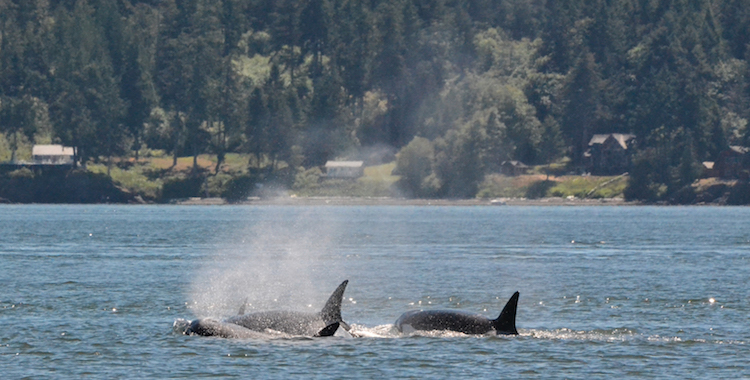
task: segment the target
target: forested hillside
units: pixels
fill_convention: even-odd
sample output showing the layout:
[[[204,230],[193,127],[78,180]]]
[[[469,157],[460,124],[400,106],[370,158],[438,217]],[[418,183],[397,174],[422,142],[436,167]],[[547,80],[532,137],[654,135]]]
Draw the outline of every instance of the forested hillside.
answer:
[[[729,145],[750,145],[747,121],[750,117],[750,0],[168,0],[0,0],[0,129],[14,153],[20,141],[43,139],[76,147],[80,161],[137,155],[144,147],[163,150],[176,157],[212,153],[221,161],[230,151],[252,155],[251,165],[273,170],[283,165],[296,170],[318,166],[330,159],[368,159],[377,151],[397,153],[402,186],[415,196],[472,197],[487,174],[496,173],[505,159],[543,165],[568,156],[572,168],[580,164],[589,140],[596,133],[631,133],[637,136],[635,160],[627,193],[630,198],[656,200],[677,192],[697,179],[701,161],[709,161]]]

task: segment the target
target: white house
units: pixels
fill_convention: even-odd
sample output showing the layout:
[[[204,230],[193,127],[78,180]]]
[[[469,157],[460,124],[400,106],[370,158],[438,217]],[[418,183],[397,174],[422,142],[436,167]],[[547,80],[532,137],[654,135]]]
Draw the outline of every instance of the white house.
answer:
[[[364,161],[327,161],[325,165],[327,178],[344,178],[355,179],[364,175]]]
[[[35,164],[58,165],[70,165],[74,163],[74,147],[65,147],[61,145],[34,145],[32,149],[32,158]]]

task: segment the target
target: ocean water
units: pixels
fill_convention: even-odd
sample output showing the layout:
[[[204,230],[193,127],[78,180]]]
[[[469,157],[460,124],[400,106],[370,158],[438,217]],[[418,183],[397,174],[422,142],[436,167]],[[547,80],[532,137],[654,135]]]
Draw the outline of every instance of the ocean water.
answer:
[[[3,379],[302,378],[750,378],[750,208],[714,207],[574,207],[219,206],[116,206],[2,205],[0,211],[0,375]],[[228,339],[182,335],[172,327],[179,319],[232,316],[245,301],[249,310],[319,310],[336,286],[348,278],[342,316],[362,338],[354,338],[342,331],[329,338],[274,336],[264,339]],[[403,312],[413,309],[462,309],[495,318],[515,290],[521,292],[516,322],[520,336],[474,336],[437,332],[401,335],[391,325]]]

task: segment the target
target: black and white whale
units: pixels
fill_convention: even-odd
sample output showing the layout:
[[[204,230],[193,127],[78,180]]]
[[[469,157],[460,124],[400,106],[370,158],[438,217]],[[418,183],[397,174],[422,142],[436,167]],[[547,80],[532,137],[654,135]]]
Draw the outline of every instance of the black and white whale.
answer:
[[[297,336],[310,336],[317,337],[334,335],[341,324],[348,329],[348,325],[342,321],[341,312],[342,298],[349,280],[344,280],[332,294],[320,312],[315,313],[291,311],[267,311],[244,314],[244,304],[240,310],[240,314],[220,321],[212,318],[198,319],[185,323],[183,334],[188,335],[215,336],[229,338],[257,338],[267,336],[268,331]]]
[[[395,323],[395,327],[402,333],[418,330],[428,331],[437,330],[446,330],[470,334],[486,334],[494,331],[498,335],[518,335],[515,324],[517,304],[520,292],[515,292],[503,309],[497,319],[491,320],[483,316],[455,310],[417,310],[409,311],[401,315]]]

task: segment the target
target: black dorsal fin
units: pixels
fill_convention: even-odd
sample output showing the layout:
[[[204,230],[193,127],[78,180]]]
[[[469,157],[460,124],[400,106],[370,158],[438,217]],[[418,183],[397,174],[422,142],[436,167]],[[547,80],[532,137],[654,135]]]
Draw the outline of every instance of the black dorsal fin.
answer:
[[[492,322],[497,334],[510,335],[518,335],[515,324],[517,306],[520,292],[516,291],[507,303],[497,319],[493,320]]]
[[[346,287],[348,283],[348,280],[345,280],[339,285],[329,298],[321,311],[321,315],[324,322],[328,325],[334,323],[340,322],[342,320],[341,313],[341,308],[343,296]]]
[[[340,324],[339,322],[335,322],[328,325],[322,329],[317,333],[313,336],[317,337],[320,337],[333,336],[337,330]]]

